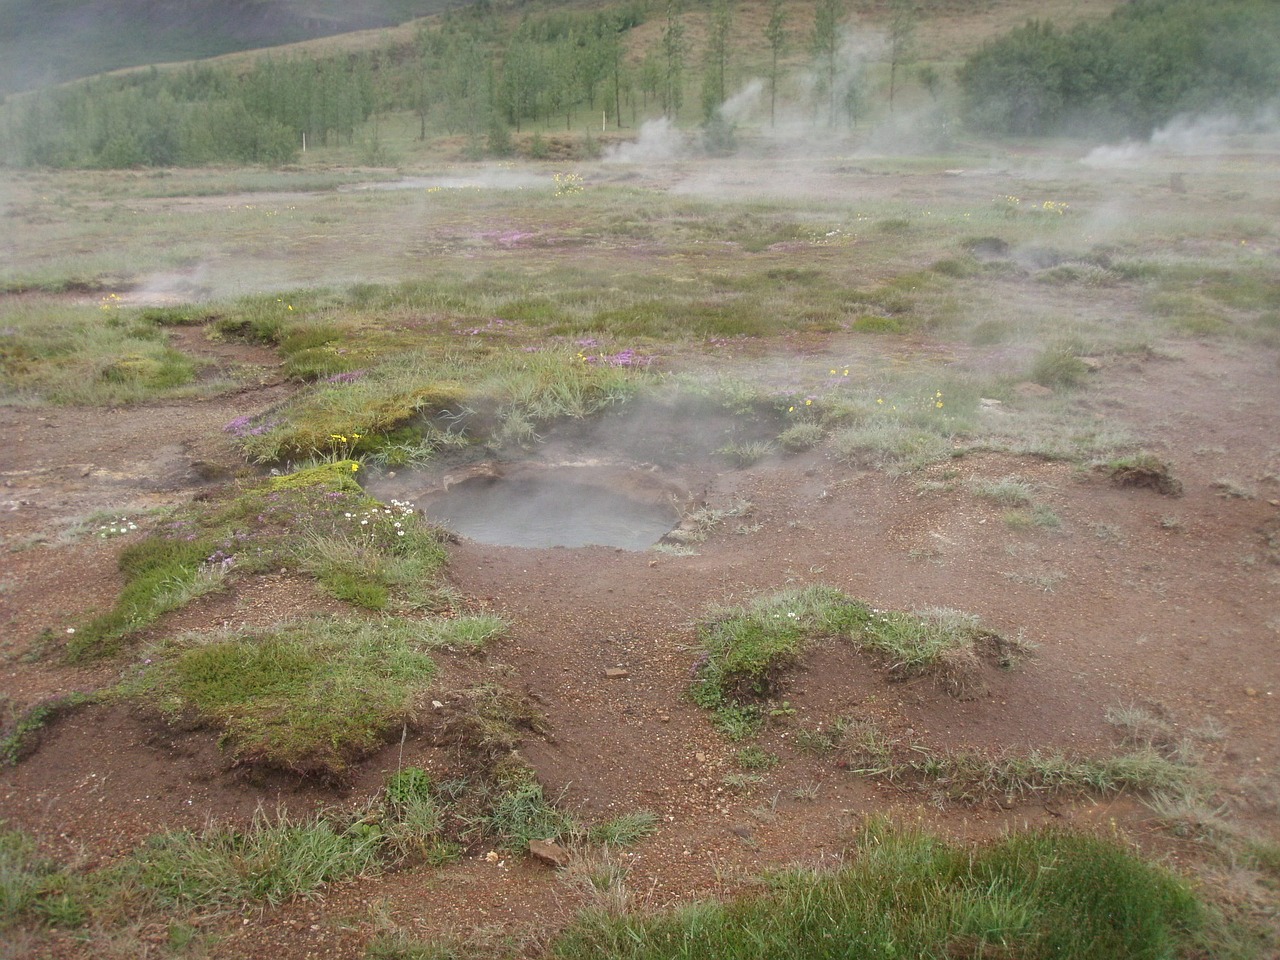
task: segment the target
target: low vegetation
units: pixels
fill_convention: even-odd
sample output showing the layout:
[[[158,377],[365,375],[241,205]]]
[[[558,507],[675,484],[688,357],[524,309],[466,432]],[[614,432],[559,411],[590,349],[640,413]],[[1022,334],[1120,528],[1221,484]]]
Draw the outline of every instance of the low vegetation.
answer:
[[[386,618],[378,620],[311,620],[264,631],[238,633],[186,634],[147,649],[140,675],[126,685],[125,695],[183,726],[207,726],[217,731],[225,753],[234,764],[278,769],[332,780],[341,779],[352,763],[399,734],[429,690],[437,671],[428,651],[448,642],[448,629],[418,621]],[[451,620],[465,635],[472,627],[465,620]]]
[[[294,565],[308,572],[336,598],[372,611],[438,609],[447,606],[439,577],[445,561],[442,534],[405,504],[381,504],[366,496],[353,478],[360,464],[344,458],[265,480],[250,480],[231,485],[220,497],[192,503],[122,550],[118,562],[126,584],[114,608],[68,630],[66,649],[71,660],[112,654],[163,615],[243,578]]]
[[[47,698],[24,710],[19,709],[5,698],[0,697],[0,711],[4,712],[0,724],[0,767],[17,763],[35,751],[45,727],[60,718],[82,707],[95,702],[96,697],[91,693],[81,691]]]
[[[118,299],[107,293],[101,308],[71,306],[38,297],[0,304],[0,321],[5,324],[4,346],[0,350],[0,397],[7,402],[115,406],[148,400],[160,396],[200,396],[226,389],[231,384],[225,379],[198,383],[199,363],[189,355],[173,348],[162,326],[136,311],[117,309]]]
[[[436,781],[420,767],[405,767],[389,778],[377,798],[365,807],[302,819],[260,811],[244,830],[212,824],[202,830],[159,834],[110,866],[67,867],[42,856],[31,838],[0,823],[0,930],[12,930],[22,925],[72,930],[90,927],[101,929],[168,918],[172,924],[197,923],[251,907],[276,907],[295,899],[319,897],[329,884],[412,865],[441,866],[456,861],[465,848],[494,843],[515,855],[526,853],[529,840],[558,838],[584,851],[589,844],[626,846],[654,833],[657,818],[641,810],[587,828],[546,800],[536,783],[529,783],[494,798],[482,817],[470,819],[454,805],[456,786]]]
[[[2,927],[33,921],[53,927],[75,929],[91,923],[109,926],[148,916],[210,917],[251,904],[279,905],[298,896],[313,896],[325,884],[381,869],[380,832],[318,818],[303,820],[260,814],[247,832],[212,826],[199,833],[181,832],[157,836],[116,865],[87,870],[68,869],[39,856],[29,838],[6,829],[0,835],[0,854],[4,857]]]
[[[762,891],[728,903],[709,902],[659,914],[590,912],[553,942],[552,955],[561,958],[672,958],[847,957],[851,949],[868,958],[915,956],[1014,956],[1030,958],[1156,958],[1191,954],[1203,944],[1215,942],[1217,920],[1184,880],[1164,869],[1147,864],[1114,840],[1057,830],[1027,831],[968,850],[916,829],[873,820],[856,837],[846,865],[834,871],[792,871],[771,876]]]
[[[1183,491],[1183,484],[1174,476],[1172,466],[1167,462],[1147,452],[1139,452],[1128,456],[1121,457],[1098,464],[1096,468],[1106,475],[1116,486],[1148,488],[1167,496],[1179,496]]]
[[[702,651],[696,665],[691,694],[695,702],[714,713],[717,725],[730,736],[741,738],[755,732],[770,714],[770,702],[778,697],[787,671],[798,663],[807,646],[820,641],[842,641],[869,652],[885,663],[890,676],[904,678],[930,673],[955,694],[963,694],[973,680],[982,655],[990,653],[1007,666],[1025,646],[983,629],[975,617],[951,610],[928,610],[909,613],[878,610],[826,586],[813,586],[760,597],[748,605],[714,612],[698,627]]]

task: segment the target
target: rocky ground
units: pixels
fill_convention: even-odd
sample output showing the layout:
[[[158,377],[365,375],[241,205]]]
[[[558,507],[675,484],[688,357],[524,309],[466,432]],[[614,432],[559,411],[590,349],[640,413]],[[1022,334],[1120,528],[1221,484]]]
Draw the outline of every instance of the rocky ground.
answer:
[[[819,452],[772,458],[744,470],[697,459],[672,470],[669,480],[713,508],[749,502],[749,513],[721,524],[688,556],[607,548],[525,549],[462,542],[450,548],[448,578],[469,604],[509,619],[511,631],[483,657],[450,664],[456,676],[499,681],[546,717],[547,735],[529,734],[520,748],[550,795],[587,822],[643,808],[661,819],[655,837],[618,852],[634,902],[656,906],[735,890],[768,866],[835,862],[852,827],[876,811],[920,819],[949,834],[981,838],[1009,827],[1050,821],[1122,829],[1159,857],[1191,865],[1202,850],[1159,829],[1149,809],[1130,796],[969,805],[940,802],[925,789],[872,782],[795,746],[796,731],[843,716],[873,719],[892,734],[939,749],[1101,754],[1118,748],[1107,708],[1141,704],[1183,732],[1211,727],[1202,756],[1226,812],[1240,826],[1276,840],[1280,613],[1280,450],[1274,443],[1276,359],[1273,353],[1188,341],[1157,357],[1128,360],[1094,371],[1082,397],[1101,416],[1152,439],[1182,485],[1181,496],[1113,484],[1100,473],[1063,463],[977,453],[905,478],[850,468]],[[71,667],[47,655],[48,647],[90,608],[109,606],[121,586],[113,560],[123,540],[74,531],[74,522],[99,510],[131,515],[182,502],[242,469],[222,424],[285,395],[270,353],[207,343],[186,330],[189,345],[219,363],[257,364],[262,374],[240,393],[210,400],[108,410],[10,407],[0,464],[4,573],[0,582],[4,691],[11,707],[111,683],[119,670],[112,662]],[[33,756],[0,772],[0,816],[61,858],[105,863],[159,830],[248,821],[259,807],[305,812],[361,802],[403,764],[446,773],[457,758],[427,737],[412,737],[372,758],[340,789],[228,770],[211,733],[170,731],[120,705],[84,708],[50,726]],[[893,683],[881,665],[844,648],[815,648],[785,687],[787,709],[757,742],[779,762],[744,784],[736,750],[685,696],[697,651],[693,624],[711,608],[791,585],[827,583],[885,609],[952,607],[976,614],[988,628],[1035,643],[1036,655],[1011,671],[986,670],[974,695],[958,700],[929,678]],[[574,873],[476,848],[452,866],[389,873],[326,889],[323,898],[216,922],[215,956],[350,957],[378,930],[394,927],[422,936],[461,932],[534,948],[588,898]],[[335,605],[300,576],[282,571],[200,600],[155,629],[265,623]],[[1056,529],[1010,525],[1003,507],[973,495],[969,480],[1021,477],[1062,522]],[[834,339],[809,343],[810,356],[847,358],[849,345]],[[70,939],[57,949],[84,956]]]

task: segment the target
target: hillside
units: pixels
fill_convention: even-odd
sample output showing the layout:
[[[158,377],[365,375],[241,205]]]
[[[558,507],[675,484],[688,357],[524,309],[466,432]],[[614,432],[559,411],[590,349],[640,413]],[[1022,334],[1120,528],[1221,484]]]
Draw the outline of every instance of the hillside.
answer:
[[[389,26],[465,4],[469,0],[367,0],[356,5],[331,0],[49,0],[9,0],[0,6],[0,94],[21,91],[128,66],[194,59],[300,41],[358,30]]]

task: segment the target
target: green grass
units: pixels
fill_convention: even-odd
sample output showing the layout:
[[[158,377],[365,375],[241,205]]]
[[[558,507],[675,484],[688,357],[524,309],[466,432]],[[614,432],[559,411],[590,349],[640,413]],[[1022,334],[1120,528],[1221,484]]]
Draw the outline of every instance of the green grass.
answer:
[[[939,750],[918,741],[895,737],[874,719],[841,716],[823,724],[801,724],[794,735],[797,747],[815,756],[835,759],[839,768],[860,775],[893,782],[914,784],[937,800],[977,804],[999,802],[1007,804],[1045,795],[1114,794],[1127,791],[1144,795],[1201,799],[1209,784],[1182,746],[1134,737],[1125,738],[1128,751],[1096,757],[1035,750],[1025,753],[1011,751]],[[1109,711],[1108,721],[1117,724],[1130,722]]]
[[[120,870],[120,881],[140,888],[154,907],[219,911],[251,904],[281,905],[297,897],[311,895],[326,884],[379,870],[379,835],[353,828],[343,829],[327,819],[294,820],[282,814],[272,819],[260,813],[247,831],[214,827],[198,833],[176,833],[159,836],[136,851]]]
[[[621,815],[586,831],[571,817],[555,809],[532,782],[494,797],[481,823],[463,818],[455,807],[456,787],[436,781],[421,767],[405,767],[389,778],[377,799],[354,809],[305,818],[259,811],[243,829],[212,824],[202,830],[161,833],[104,866],[65,867],[41,855],[33,839],[0,823],[0,931],[17,933],[45,928],[84,928],[85,936],[109,935],[161,920],[182,932],[238,910],[280,906],[296,899],[318,897],[328,885],[390,869],[424,865],[431,868],[455,861],[463,851],[454,835],[484,829],[483,839],[497,841],[514,852],[527,850],[527,840],[555,836],[609,847],[634,843],[654,833],[657,818],[644,811]]]
[[[1246,248],[1215,257],[1208,274],[1142,238],[1172,224],[1161,221],[1107,245],[1081,249],[1068,216],[1004,218],[958,197],[940,197],[927,218],[902,219],[900,204],[877,199],[848,207],[804,198],[753,202],[680,197],[634,187],[596,186],[569,201],[534,190],[516,201],[503,191],[444,190],[431,198],[450,227],[424,241],[441,255],[430,277],[422,277],[360,243],[401,211],[393,195],[323,195],[336,209],[320,211],[321,195],[299,197],[295,208],[239,206],[220,217],[150,217],[99,225],[81,209],[93,197],[235,189],[234,175],[183,172],[163,184],[137,183],[106,174],[86,174],[93,192],[65,177],[47,175],[32,211],[75,219],[93,247],[98,225],[120,234],[119,244],[146,242],[182,254],[180,230],[211,231],[252,254],[264,215],[284,234],[313,241],[314,217],[324,216],[356,275],[398,278],[340,289],[302,288],[222,302],[204,312],[186,308],[97,311],[116,325],[115,339],[132,330],[158,344],[168,323],[206,320],[223,337],[244,336],[276,346],[287,373],[305,387],[278,409],[261,413],[237,435],[247,459],[265,463],[298,462],[314,456],[356,456],[392,466],[429,460],[446,445],[482,442],[528,447],[554,419],[593,416],[655,380],[654,371],[575,363],[578,354],[609,356],[631,349],[685,366],[704,338],[769,338],[794,332],[861,331],[869,320],[885,323],[871,363],[861,359],[844,385],[811,380],[795,389],[759,384],[761,397],[774,405],[786,394],[817,395],[820,412],[778,440],[785,449],[806,449],[822,441],[844,463],[900,472],[980,448],[1078,459],[1111,454],[1131,441],[1081,415],[1065,421],[1072,390],[1056,400],[1010,402],[1010,382],[1031,377],[1061,388],[1084,381],[1077,350],[1100,356],[1169,335],[1168,317],[1133,301],[1134,286],[1150,296],[1195,294],[1230,314],[1232,330],[1260,331],[1276,310],[1268,293],[1270,276]],[[1084,288],[1100,305],[1087,316],[1074,309],[1079,282],[1024,286],[1049,270],[967,273],[913,269],[987,229],[1006,250],[1034,243],[1068,265],[1094,266],[1115,277],[1110,286]],[[897,342],[905,335],[933,331],[1012,348],[997,377],[982,373],[983,357],[943,366]],[[486,226],[511,221],[574,246],[572,268],[536,248],[488,253]],[[656,254],[619,261],[610,251],[631,242],[639,222]],[[1008,417],[978,417],[977,397],[1002,397]],[[14,299],[9,307],[32,315],[22,330],[59,329]],[[51,375],[53,359],[37,359],[23,377]],[[853,271],[837,254],[849,244],[861,244]],[[672,255],[692,257],[673,279],[666,265]],[[253,189],[263,175],[245,171],[242,185]],[[332,437],[361,433],[359,444],[338,444]],[[78,371],[69,381],[78,388],[94,379]],[[31,386],[20,393],[28,401],[43,395]],[[1124,300],[1115,311],[1100,303],[1112,297]],[[567,201],[572,204],[573,224],[563,222]],[[118,342],[111,356],[131,356]],[[724,252],[706,240],[729,241]],[[376,604],[378,590],[359,595]],[[1052,344],[1029,356],[1031,344]]]
[[[116,653],[129,637],[153,623],[164,614],[176,609],[197,596],[220,588],[226,583],[220,563],[210,563],[209,558],[215,553],[215,538],[207,536],[188,540],[158,534],[124,548],[120,555],[118,565],[127,582],[112,610],[94,617],[76,629],[67,641],[67,657],[73,661]]]
[[[785,450],[792,453],[802,452],[817,446],[824,439],[825,431],[820,424],[811,422],[799,422],[790,426],[781,433],[778,438],[779,445]]]
[[[523,437],[516,424],[529,424],[528,432],[558,419],[582,419],[628,399],[650,378],[642,366],[630,367],[592,359],[578,348],[551,343],[525,350],[525,337],[490,345],[460,339],[457,351],[444,351],[437,331],[430,331],[431,345],[422,347],[423,334],[396,338],[363,333],[353,320],[337,342],[354,344],[350,350],[343,349],[342,370],[359,372],[353,380],[321,380],[294,395],[288,402],[235,431],[246,458],[263,463],[320,456],[365,456],[392,461],[407,443],[417,458],[429,458],[436,449],[498,437],[519,442]]]
[[[223,749],[234,762],[334,780],[342,778],[353,763],[397,735],[437,673],[425,635],[432,633],[414,621],[397,619],[349,621],[317,619],[257,632],[188,634],[149,648],[138,677],[125,685],[124,696],[172,720],[216,729]]]
[[[734,467],[741,469],[751,466],[771,455],[775,449],[773,443],[758,441],[734,441],[716,450],[716,454],[724,458]]]
[[[701,651],[691,692],[694,701],[715,714],[717,726],[737,740],[756,731],[766,718],[765,703],[775,696],[781,679],[812,642],[840,639],[877,655],[893,675],[910,676],[931,672],[958,693],[978,664],[979,646],[993,645],[1001,658],[1011,658],[1018,646],[981,628],[975,617],[950,610],[927,610],[911,613],[878,610],[827,586],[811,586],[763,596],[747,605],[716,611],[698,627]]]
[[[900,761],[894,757],[885,768],[869,771],[889,779],[919,779],[937,795],[960,802],[977,803],[998,799],[1008,802],[1043,795],[1092,793],[1106,795],[1129,791],[1152,795],[1167,792],[1185,795],[1200,778],[1194,769],[1163,757],[1155,751],[1141,749],[1131,752],[1101,757],[1074,757],[1059,753],[1034,751],[1028,754],[989,756],[971,752],[933,753],[921,749]]]
[[[1034,486],[1016,477],[1010,476],[999,480],[979,481],[972,484],[972,491],[977,496],[1001,506],[1010,507],[1025,507],[1031,504],[1034,494]]]
[[[1042,386],[1053,389],[1072,388],[1080,386],[1088,376],[1089,370],[1071,345],[1052,345],[1044,349],[1035,359],[1030,370],[1029,379]]]
[[[249,906],[278,906],[296,898],[314,896],[324,885],[382,869],[381,833],[319,817],[299,820],[280,813],[273,817],[260,812],[246,830],[212,826],[197,832],[183,831],[158,835],[113,864],[89,870],[69,870],[39,856],[29,836],[0,828],[0,928],[43,926],[77,928],[93,922],[95,926],[125,924],[134,918],[183,916],[208,917]]]
[[[1148,452],[1143,451],[1095,463],[1095,468],[1106,475],[1118,487],[1146,487],[1168,496],[1179,496],[1183,489],[1182,483],[1174,476],[1171,464]]]
[[[439,532],[407,505],[378,503],[365,495],[354,478],[359,466],[354,460],[337,460],[268,479],[233,483],[211,498],[194,502],[152,528],[144,539],[123,548],[117,561],[126,583],[114,607],[77,627],[66,643],[67,657],[77,660],[114,654],[163,615],[211,592],[227,589],[243,578],[290,564],[312,574],[331,595],[360,608],[379,610],[443,609],[448,603],[440,579],[446,556]]]
[[[448,805],[429,774],[420,767],[408,767],[400,770],[387,781],[384,791],[386,814],[380,821],[384,845],[399,863],[422,862],[436,866],[455,860],[461,853],[462,847],[447,836],[448,818]]]
[[[1213,932],[1213,917],[1185,881],[1110,840],[1054,829],[1026,832],[968,849],[913,828],[895,827],[877,819],[860,832],[846,865],[835,871],[794,871],[771,876],[765,890],[728,903],[706,902],[658,914],[588,912],[552,943],[552,955],[563,960],[634,960],[766,958],[819,958],[1004,957],[1097,960],[1149,960],[1188,955]]]
[[[536,782],[527,782],[500,793],[492,799],[488,812],[480,819],[477,825],[484,835],[494,838],[502,849],[518,854],[526,853],[532,840],[552,841],[567,841],[584,833],[583,828],[573,816],[558,808],[544,793],[542,786]]]
[[[0,820],[0,932],[23,924],[66,923],[73,925],[83,920],[83,910],[65,892],[70,877],[59,865],[39,854],[35,842],[27,835],[10,829]]]
[[[587,837],[589,842],[610,847],[624,847],[633,845],[657,833],[659,819],[657,815],[649,811],[642,810],[622,814],[588,828]]]
[[[0,327],[6,331],[0,349],[0,398],[7,402],[47,402],[60,405],[117,406],[165,398],[203,395],[227,387],[226,381],[198,386],[196,382],[199,365],[195,359],[170,347],[160,318],[116,306],[109,293],[101,306],[70,305],[49,297],[0,298]]]
[[[13,713],[11,709],[6,709],[6,716],[0,730],[4,731],[0,739],[0,766],[15,765],[35,750],[42,732],[47,725],[68,714],[95,701],[95,695],[90,693],[74,692],[43,700],[19,713]],[[0,705],[10,706],[4,698],[0,698]]]
[[[342,522],[306,534],[296,551],[303,569],[315,576],[320,585],[335,598],[366,609],[380,611],[394,605],[401,610],[444,606],[437,580],[445,561],[445,551],[436,532],[419,521],[412,507],[398,504],[387,506],[379,504],[343,516]]]
[[[879,384],[852,385],[821,402],[820,415],[831,428],[829,446],[837,459],[850,465],[883,469],[893,472],[913,471],[960,454],[970,447],[977,426],[978,398],[991,390],[976,378],[948,375],[899,375]]]
[[[758,771],[770,769],[778,764],[779,757],[756,746],[752,745],[738,749],[735,755],[735,762],[740,769],[747,771]]]

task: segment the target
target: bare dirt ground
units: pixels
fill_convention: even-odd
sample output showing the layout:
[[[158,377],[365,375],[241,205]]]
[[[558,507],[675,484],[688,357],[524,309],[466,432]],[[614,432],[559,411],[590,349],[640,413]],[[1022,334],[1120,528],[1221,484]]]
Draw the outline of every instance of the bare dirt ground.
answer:
[[[462,543],[451,548],[449,577],[464,597],[509,619],[512,631],[482,659],[449,666],[507,684],[545,714],[552,734],[528,737],[522,749],[550,794],[587,822],[643,807],[661,817],[658,835],[620,854],[634,897],[654,906],[735,890],[766,866],[832,861],[861,817],[887,810],[966,837],[1049,820],[1104,827],[1114,821],[1174,863],[1197,857],[1196,847],[1156,831],[1150,811],[1130,798],[975,807],[940,805],[912,789],[873,784],[794,747],[796,727],[841,715],[866,717],[935,748],[1102,753],[1116,747],[1103,713],[1112,705],[1145,704],[1185,730],[1213,717],[1226,731],[1204,759],[1233,818],[1276,838],[1280,613],[1280,487],[1274,425],[1277,365],[1274,353],[1188,341],[1162,356],[1098,370],[1084,393],[1099,415],[1150,438],[1185,486],[1181,497],[1115,487],[1098,474],[1060,463],[973,454],[947,465],[952,489],[923,487],[917,480],[854,470],[816,453],[769,460],[745,471],[707,463],[687,464],[680,479],[715,506],[741,498],[754,505],[743,533],[726,524],[688,557],[600,548],[531,550]],[[88,609],[110,605],[120,587],[113,560],[122,541],[67,536],[68,524],[96,510],[130,512],[180,502],[239,468],[221,428],[232,417],[281,399],[270,353],[221,358],[262,365],[261,385],[215,400],[114,410],[9,407],[0,461],[5,555],[1,598],[4,692],[17,705],[114,681],[118,666],[71,667],[34,655]],[[448,771],[449,752],[413,737],[363,764],[350,786],[337,792],[285,779],[244,778],[227,769],[210,734],[161,731],[121,706],[93,706],[53,724],[33,757],[0,773],[0,817],[62,858],[105,863],[159,830],[248,822],[258,808],[308,812],[370,798],[401,763]],[[851,652],[824,648],[812,653],[785,693],[794,714],[765,732],[759,745],[781,758],[757,785],[730,789],[735,749],[684,696],[696,655],[693,623],[711,607],[791,584],[828,583],[883,608],[953,607],[977,614],[989,628],[1037,643],[1036,657],[1011,672],[990,672],[981,696],[957,701],[927,679],[891,684],[877,665]],[[535,947],[582,903],[582,892],[533,860],[487,858],[479,848],[454,865],[367,878],[327,890],[322,898],[216,922],[215,957],[353,957],[376,930],[392,925],[422,936],[451,933]],[[268,622],[331,605],[305,581],[282,572],[180,611],[157,629]],[[965,493],[965,480],[1013,475],[1030,482],[1063,522],[1059,531],[1010,528],[1000,507]],[[810,354],[847,357],[846,345],[834,339],[809,343]],[[69,938],[58,955],[89,956]]]

